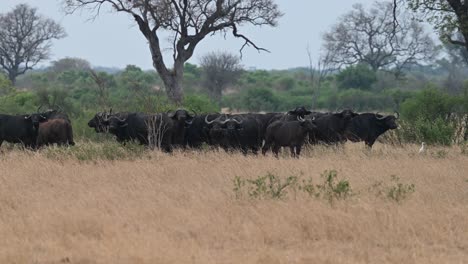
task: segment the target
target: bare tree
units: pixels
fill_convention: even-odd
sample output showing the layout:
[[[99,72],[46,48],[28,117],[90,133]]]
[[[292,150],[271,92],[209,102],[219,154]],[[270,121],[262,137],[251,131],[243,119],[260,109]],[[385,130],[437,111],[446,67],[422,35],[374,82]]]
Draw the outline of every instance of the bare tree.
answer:
[[[313,92],[313,97],[312,106],[315,107],[317,106],[317,102],[320,95],[321,89],[323,82],[328,75],[337,69],[333,66],[333,58],[334,54],[328,50],[324,51],[317,60],[315,64],[312,58],[311,52],[309,47],[307,47],[307,51],[309,62],[309,74],[310,82]]]
[[[407,2],[409,8],[418,13],[422,14],[424,18],[426,18],[429,23],[431,23],[438,32],[441,39],[455,45],[463,46],[468,52],[468,2],[465,0],[398,0]],[[395,3],[395,5],[402,3]]]
[[[200,62],[202,70],[204,87],[210,92],[210,96],[217,101],[220,101],[222,94],[222,92],[226,89],[228,85],[233,84],[240,75],[242,71],[242,67],[240,64],[240,58],[237,56],[227,52],[213,52],[207,54],[202,57]]]
[[[350,65],[360,63],[368,64],[374,71],[381,70],[392,70],[398,75],[402,69],[410,65],[427,61],[435,55],[436,49],[433,41],[418,21],[412,19],[408,14],[395,9],[393,2],[375,2],[372,8],[366,11],[360,3],[353,6],[353,10],[343,15],[332,29],[324,35],[324,48],[334,54],[332,62],[340,66]],[[396,16],[398,20],[394,19]]]
[[[192,57],[196,47],[206,36],[218,33],[232,33],[234,37],[242,39],[244,43],[241,48],[241,53],[244,46],[252,46],[259,51],[267,50],[258,46],[248,37],[239,32],[238,27],[249,24],[256,26],[268,25],[276,27],[278,18],[282,15],[277,6],[273,0],[152,0],[63,0],[69,14],[79,9],[88,8],[97,16],[104,5],[109,6],[115,11],[130,14],[138,25],[141,32],[147,40],[152,57],[153,65],[163,80],[169,98],[176,104],[181,104],[183,99],[183,87],[181,87],[185,62]],[[169,69],[162,53],[160,35],[163,30],[172,33],[172,53],[173,67]]]
[[[31,69],[41,61],[48,58],[52,39],[59,39],[66,36],[64,29],[57,23],[50,19],[43,17],[37,13],[37,9],[24,4],[19,4],[12,11],[5,14],[0,14],[0,67],[5,72],[12,83],[15,84],[17,76],[22,74]]]

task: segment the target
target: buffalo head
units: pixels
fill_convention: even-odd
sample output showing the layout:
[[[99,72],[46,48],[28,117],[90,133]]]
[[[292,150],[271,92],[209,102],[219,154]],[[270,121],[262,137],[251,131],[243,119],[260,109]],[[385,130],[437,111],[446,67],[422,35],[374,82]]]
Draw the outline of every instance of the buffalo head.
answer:
[[[88,126],[95,129],[96,133],[102,133],[107,132],[107,128],[106,121],[111,115],[110,113],[104,112],[97,112],[94,117],[88,122]]]
[[[396,116],[392,115],[390,115],[384,116],[377,113],[376,112],[375,117],[380,125],[386,128],[390,129],[394,129],[398,128],[396,121],[399,117],[398,111],[397,113],[396,111]]]
[[[299,116],[298,115],[297,119],[300,123],[301,125],[306,131],[311,132],[317,128],[316,124],[315,123],[315,117],[311,119],[305,119]]]
[[[342,112],[337,113],[337,115],[346,120],[349,120],[359,115],[360,114],[356,113],[351,109],[346,109],[344,110],[340,111]]]
[[[39,113],[35,113],[28,115],[24,116],[24,119],[30,122],[31,122],[32,126],[34,130],[38,130],[39,126],[40,123],[43,122],[47,121],[47,117]]]
[[[289,115],[293,115],[303,117],[312,113],[312,112],[308,110],[303,106],[299,107],[296,108],[296,109],[289,111],[288,112]]]
[[[195,116],[195,112],[192,116],[187,110],[181,109],[179,109],[173,112],[171,111],[168,111],[168,117],[174,120],[182,122],[185,122],[186,125],[191,125]]]

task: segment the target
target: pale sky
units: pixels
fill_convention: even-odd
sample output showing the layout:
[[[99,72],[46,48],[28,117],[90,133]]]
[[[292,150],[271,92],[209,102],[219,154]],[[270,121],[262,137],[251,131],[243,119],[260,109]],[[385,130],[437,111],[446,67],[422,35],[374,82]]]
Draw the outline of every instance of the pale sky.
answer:
[[[153,69],[149,50],[146,41],[137,28],[133,19],[126,14],[103,12],[95,21],[88,21],[90,14],[85,11],[71,15],[65,15],[62,10],[61,0],[0,0],[0,12],[4,13],[12,9],[16,4],[25,3],[38,8],[40,14],[58,21],[66,29],[68,37],[55,41],[52,50],[51,61],[66,57],[77,57],[85,59],[95,66],[117,67],[122,68],[129,64],[136,65],[144,69]],[[318,57],[321,46],[321,35],[331,27],[339,16],[351,9],[353,3],[362,3],[369,6],[375,0],[276,0],[284,15],[279,21],[279,26],[275,28],[267,27],[242,27],[238,30],[246,35],[258,45],[271,51],[271,53],[263,52],[259,53],[253,48],[244,48],[242,64],[247,68],[252,67],[263,69],[284,69],[309,65],[306,49],[308,45],[314,58]],[[225,40],[223,36],[207,37],[197,47],[194,55],[188,62],[198,64],[198,59],[207,52],[225,50],[238,54],[239,48],[244,43],[228,34]],[[166,46],[170,46],[167,41]]]

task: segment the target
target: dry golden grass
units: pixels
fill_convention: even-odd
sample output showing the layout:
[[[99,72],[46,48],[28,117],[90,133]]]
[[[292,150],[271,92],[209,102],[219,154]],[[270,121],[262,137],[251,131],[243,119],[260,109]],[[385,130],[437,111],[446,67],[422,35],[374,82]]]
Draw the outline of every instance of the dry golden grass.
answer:
[[[412,145],[400,148],[377,144],[370,154],[360,145],[347,144],[344,149],[336,150],[318,148],[307,153],[300,159],[263,157],[245,157],[239,154],[228,155],[222,152],[160,154],[153,153],[132,161],[102,161],[80,162],[75,159],[50,160],[44,152],[30,153],[13,150],[0,153],[0,263],[274,263],[468,263],[468,156],[462,154],[459,148],[430,149],[427,155],[417,155],[418,146]],[[325,201],[302,195],[290,195],[281,200],[236,199],[233,189],[233,177],[256,178],[269,172],[286,177],[292,175],[311,177],[318,184],[322,171],[336,168],[339,177],[348,179],[356,195],[346,200],[330,204]],[[391,175],[398,175],[402,182],[415,184],[417,190],[401,203],[378,197],[369,189],[373,183],[380,181],[388,182]]]

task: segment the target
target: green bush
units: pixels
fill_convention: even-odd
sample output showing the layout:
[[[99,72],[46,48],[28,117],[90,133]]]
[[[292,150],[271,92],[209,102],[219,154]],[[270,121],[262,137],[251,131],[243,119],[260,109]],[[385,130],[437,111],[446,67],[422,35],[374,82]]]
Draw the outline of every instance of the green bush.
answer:
[[[340,89],[348,89],[352,88],[366,90],[370,90],[372,86],[377,80],[376,73],[370,69],[367,65],[361,64],[356,65],[348,67],[336,75],[337,84]]]
[[[275,111],[279,103],[279,100],[272,90],[264,88],[253,88],[248,90],[246,94],[242,97],[245,104],[246,109],[250,111]]]
[[[463,115],[463,98],[451,96],[438,90],[433,87],[429,88],[418,93],[413,97],[408,99],[402,104],[401,109],[402,119],[400,133],[404,141],[409,142],[419,142],[423,141],[429,144],[433,144],[450,145],[455,142],[457,122],[453,119],[454,115]]]
[[[0,96],[3,95],[5,95],[11,93],[14,89],[11,83],[6,76],[1,73],[0,74]]]
[[[448,116],[452,113],[458,112],[460,106],[457,98],[444,93],[434,87],[428,87],[428,88],[418,93],[413,97],[408,99],[402,104],[401,108],[401,112],[402,116],[405,120],[412,121],[416,121],[417,119],[430,120],[434,120],[440,118],[446,120]]]
[[[208,113],[219,112],[220,110],[219,106],[215,103],[211,101],[209,97],[205,95],[186,95],[184,103],[184,107],[187,109],[196,111],[198,113]]]

